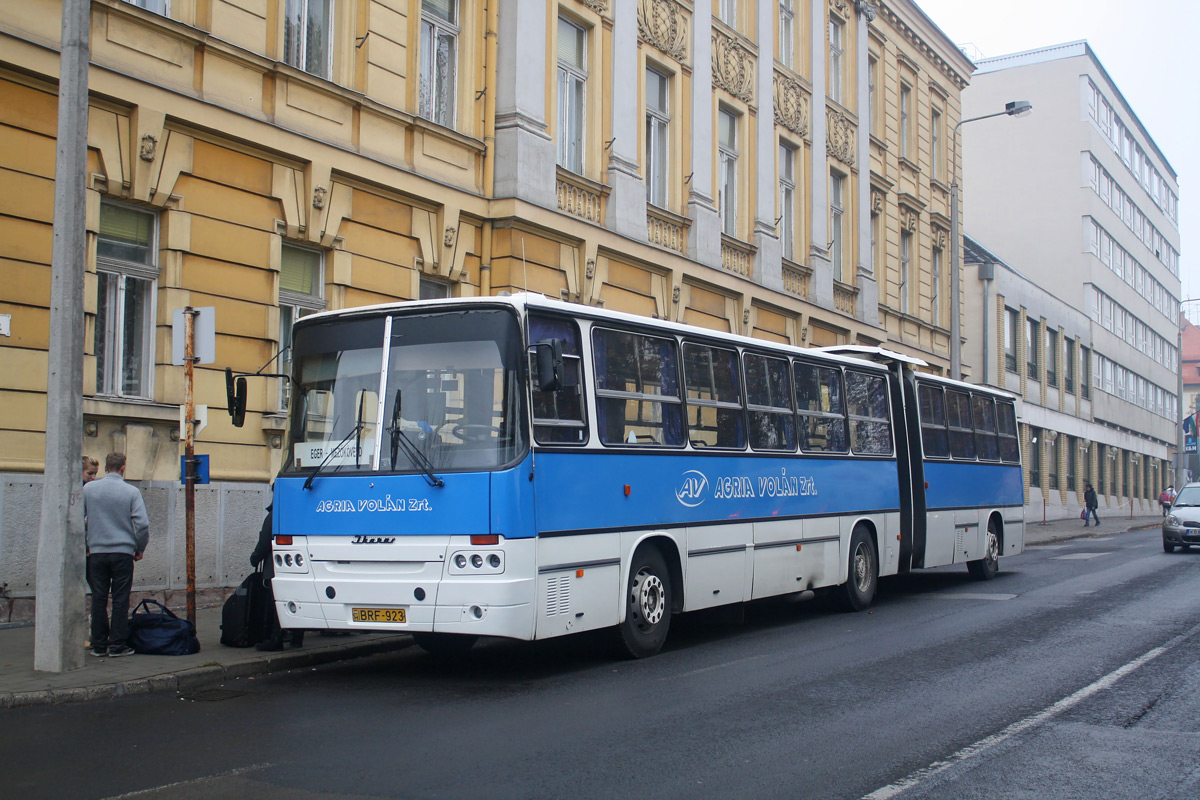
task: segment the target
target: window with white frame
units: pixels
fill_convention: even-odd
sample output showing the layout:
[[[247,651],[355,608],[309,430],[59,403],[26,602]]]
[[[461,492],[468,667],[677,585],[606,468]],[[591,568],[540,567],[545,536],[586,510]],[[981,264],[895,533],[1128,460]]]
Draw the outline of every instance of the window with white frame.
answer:
[[[153,389],[155,293],[158,274],[157,257],[157,215],[116,203],[102,202],[97,243],[97,306],[93,346],[96,360],[96,392],[100,395],[149,399]]]
[[[943,148],[942,113],[937,109],[932,109],[930,123],[931,179],[942,180]]]
[[[284,11],[284,59],[286,63],[322,78],[329,79],[332,74],[332,56],[333,0],[286,0]]]
[[[1006,306],[1004,316],[1005,365],[1006,371],[1016,373],[1018,364],[1019,310]]]
[[[151,12],[164,16],[169,16],[170,4],[170,0],[126,0],[126,2]]]
[[[901,313],[908,313],[910,306],[909,298],[910,292],[911,265],[913,233],[905,228],[901,231],[900,242],[900,264],[899,301]]]
[[[583,174],[585,111],[585,93],[587,77],[587,33],[585,29],[571,21],[560,17],[558,21],[558,165],[578,174]]]
[[[899,105],[899,144],[900,156],[904,158],[910,158],[910,146],[911,134],[910,130],[912,105],[912,91],[909,86],[902,84],[900,88]]]
[[[738,177],[737,164],[738,160],[737,137],[738,118],[734,113],[722,108],[718,114],[719,184],[719,206],[722,222],[722,232],[730,236],[737,236],[737,181]]]
[[[943,265],[943,248],[934,246],[931,252],[931,321],[936,327],[941,325],[941,310],[940,306]]]
[[[421,0],[421,20],[418,115],[446,127],[454,127],[456,110],[458,39],[459,31],[458,0]]]
[[[831,172],[829,185],[830,209],[830,257],[834,276],[840,279],[843,273],[843,222],[845,207],[845,177],[835,172]]]
[[[778,55],[779,61],[789,68],[794,68],[794,53],[795,23],[794,0],[779,0],[779,44]]]
[[[280,373],[290,374],[292,366],[291,350],[293,326],[298,319],[324,309],[323,288],[323,252],[285,242],[282,246],[279,283],[280,351]],[[287,409],[290,383],[286,380],[280,380],[280,408]]]
[[[844,41],[844,23],[831,16],[829,20],[829,63],[828,90],[829,98],[839,104],[843,103]]]
[[[1059,340],[1058,331],[1054,330],[1047,326],[1045,332],[1045,341],[1046,353],[1045,357],[1046,365],[1046,381],[1049,386],[1058,386],[1058,354]]]
[[[781,144],[779,148],[779,202],[780,222],[778,229],[781,244],[782,258],[794,261],[795,200],[796,194],[795,163],[795,149],[787,144]]]
[[[720,21],[731,27],[736,28],[737,24],[737,0],[719,0],[718,9],[718,17]]]
[[[670,77],[652,68],[646,69],[646,176],[647,202],[652,205],[665,208],[669,201],[668,192],[669,158],[669,97]]]
[[[869,100],[868,106],[869,120],[868,130],[871,134],[878,135],[882,115],[878,107],[881,100],[881,94],[879,90],[879,61],[873,54],[868,57],[868,71],[867,75]]]

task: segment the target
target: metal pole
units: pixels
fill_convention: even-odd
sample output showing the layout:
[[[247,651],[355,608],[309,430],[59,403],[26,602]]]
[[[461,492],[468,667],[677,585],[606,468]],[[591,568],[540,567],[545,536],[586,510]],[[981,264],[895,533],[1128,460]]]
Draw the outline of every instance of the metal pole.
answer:
[[[83,347],[83,292],[86,257],[86,189],[90,0],[63,0],[62,17],[50,300],[45,461],[37,558],[34,669],[56,673],[84,666],[84,542],[81,461]]]
[[[951,187],[951,289],[950,378],[960,381],[962,377],[961,358],[961,274],[960,255],[961,239],[959,231],[959,187],[956,178]],[[955,126],[955,137],[957,138],[959,126]],[[985,307],[984,315],[985,319],[988,311]]]
[[[194,423],[195,411],[193,390],[195,310],[189,305],[184,311],[185,424],[185,523],[186,563],[186,615],[189,622],[195,625],[196,619],[195,585],[195,494]]]

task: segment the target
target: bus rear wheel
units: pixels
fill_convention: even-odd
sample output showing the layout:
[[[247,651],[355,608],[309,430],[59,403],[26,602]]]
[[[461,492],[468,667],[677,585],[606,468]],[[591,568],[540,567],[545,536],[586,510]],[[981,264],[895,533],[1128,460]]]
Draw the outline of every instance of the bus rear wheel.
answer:
[[[650,546],[639,548],[635,553],[630,567],[629,580],[626,594],[627,606],[624,620],[618,627],[620,641],[626,653],[632,658],[644,658],[657,654],[664,644],[670,624],[672,612],[672,591],[669,572],[664,559],[658,549]]]
[[[474,645],[478,638],[474,635],[422,632],[414,632],[412,635],[415,643],[428,654],[438,657],[453,657],[460,656],[468,652]]]
[[[853,531],[850,543],[848,580],[843,587],[842,603],[848,611],[863,611],[872,604],[877,589],[878,575],[878,562],[874,543],[865,527],[857,526]]]
[[[999,571],[998,566],[999,551],[1000,545],[999,535],[995,528],[995,522],[989,521],[985,543],[985,553],[982,559],[967,562],[969,574],[977,580],[989,580],[995,577]]]

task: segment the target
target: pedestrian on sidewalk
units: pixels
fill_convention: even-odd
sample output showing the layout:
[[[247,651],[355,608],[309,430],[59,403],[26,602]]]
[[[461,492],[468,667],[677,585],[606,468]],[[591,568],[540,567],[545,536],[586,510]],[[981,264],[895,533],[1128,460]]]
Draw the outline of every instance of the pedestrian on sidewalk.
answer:
[[[1162,516],[1166,517],[1169,509],[1174,500],[1174,496],[1173,486],[1169,486],[1160,494],[1159,501],[1162,512]]]
[[[1084,498],[1085,504],[1084,527],[1088,527],[1088,520],[1089,514],[1095,521],[1095,525],[1099,526],[1100,522],[1097,511],[1098,505],[1098,501],[1096,493],[1092,485],[1089,481],[1085,486]]]
[[[134,652],[127,644],[129,633],[129,602],[134,570],[134,562],[141,559],[149,540],[149,519],[143,499],[138,489],[125,482],[126,455],[115,452],[107,455],[105,465],[106,476],[84,485],[84,506],[86,521],[86,544],[89,554],[89,580],[92,590],[91,621],[91,654],[97,656],[123,657]],[[109,595],[112,599],[111,622],[108,611]]]

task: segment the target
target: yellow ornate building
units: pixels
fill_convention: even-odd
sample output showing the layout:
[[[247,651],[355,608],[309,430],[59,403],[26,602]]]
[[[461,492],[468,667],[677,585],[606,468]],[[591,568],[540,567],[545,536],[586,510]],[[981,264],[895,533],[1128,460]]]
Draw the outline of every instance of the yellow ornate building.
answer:
[[[949,362],[949,187],[959,157],[949,140],[973,66],[910,0],[92,0],[85,319],[83,453],[128,452],[128,478],[141,482],[160,541],[139,569],[140,589],[179,589],[182,579],[179,418],[184,369],[171,365],[171,314],[186,305],[216,307],[216,363],[197,369],[197,401],[213,409],[196,450],[210,455],[213,483],[198,492],[198,585],[227,586],[240,579],[281,454],[283,389],[276,380],[252,380],[247,425],[235,429],[226,417],[223,369],[281,371],[293,319],[315,310],[422,297],[483,295],[523,290],[802,345],[880,344],[916,355],[945,372]],[[0,320],[0,404],[0,580],[14,596],[31,596],[44,444],[60,4],[50,0],[0,4]]]

